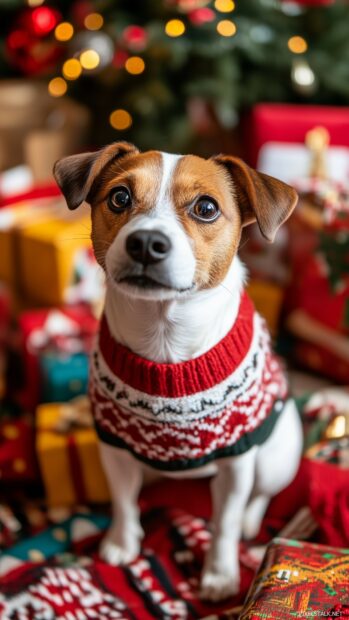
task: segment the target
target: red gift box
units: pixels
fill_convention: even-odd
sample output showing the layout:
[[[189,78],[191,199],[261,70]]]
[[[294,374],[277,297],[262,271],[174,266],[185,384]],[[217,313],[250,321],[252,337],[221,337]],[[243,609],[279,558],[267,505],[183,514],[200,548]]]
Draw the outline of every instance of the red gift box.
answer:
[[[338,146],[349,146],[349,108],[342,108],[331,106],[262,103],[253,107],[245,125],[245,131],[247,135],[248,155],[251,165],[256,167],[260,150],[264,144],[275,142],[280,143],[297,143],[304,144],[306,133],[311,129],[317,126],[324,126],[328,130],[330,138],[330,144]]]
[[[25,379],[25,385],[21,397],[22,405],[31,411],[35,409],[39,401],[41,388],[39,356],[42,351],[59,352],[67,355],[82,352],[90,353],[93,338],[98,328],[98,321],[87,305],[73,306],[55,309],[41,309],[23,312],[19,318],[19,326],[22,342],[22,349]]]
[[[38,470],[35,451],[35,435],[33,426],[30,420],[24,417],[17,419],[5,419],[0,422],[0,474],[2,482],[10,483],[18,481],[34,481],[38,476]]]

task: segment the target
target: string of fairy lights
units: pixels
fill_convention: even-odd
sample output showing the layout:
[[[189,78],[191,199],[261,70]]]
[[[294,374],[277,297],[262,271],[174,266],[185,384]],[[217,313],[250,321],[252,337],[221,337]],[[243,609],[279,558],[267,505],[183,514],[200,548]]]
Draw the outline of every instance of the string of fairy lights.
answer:
[[[79,79],[81,75],[95,72],[101,65],[101,52],[93,47],[91,38],[91,45],[87,44],[80,50],[73,53],[63,63],[61,67],[61,74],[54,77],[48,82],[48,91],[51,96],[57,98],[64,96],[69,88],[69,82]],[[212,8],[208,6],[202,6],[195,11],[195,18],[190,21],[197,26],[217,20],[216,27],[217,34],[222,37],[234,37],[237,33],[237,26],[230,15],[235,9],[235,0],[214,0]],[[115,52],[113,62],[114,66],[134,76],[141,75],[146,69],[146,61],[138,54],[129,54],[120,50]],[[315,77],[306,60],[293,60],[291,77],[295,83],[305,87],[312,87]],[[126,130],[134,123],[130,112],[124,109],[119,108],[111,111],[109,118],[109,124],[118,131]],[[54,27],[54,36],[58,43],[69,43],[79,36],[81,29],[76,33],[74,25],[67,21],[62,21]],[[164,32],[170,39],[185,36],[187,26],[182,17],[170,19],[163,24]],[[83,26],[86,32],[95,33],[102,30],[104,25],[104,18],[99,12],[91,12],[84,17]],[[307,41],[301,35],[294,35],[288,39],[287,44],[289,50],[292,54],[301,55],[307,51],[308,47]],[[27,4],[31,7],[39,7],[38,19],[44,20],[50,18],[44,14],[44,0],[27,0]],[[140,41],[144,35],[144,30],[141,26],[131,25],[124,30],[131,32],[134,39]],[[143,45],[138,45],[140,51]]]

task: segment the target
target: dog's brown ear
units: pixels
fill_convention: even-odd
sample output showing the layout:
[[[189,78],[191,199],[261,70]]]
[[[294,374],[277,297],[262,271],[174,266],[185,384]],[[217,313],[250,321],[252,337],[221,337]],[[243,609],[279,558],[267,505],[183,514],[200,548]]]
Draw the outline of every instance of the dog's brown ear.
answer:
[[[243,227],[257,221],[262,234],[268,241],[272,242],[278,229],[290,216],[297,203],[298,197],[296,191],[290,186],[281,181],[252,169],[244,162],[240,158],[226,155],[219,155],[212,159],[218,163],[224,166],[231,176],[233,189],[241,214]]]
[[[56,162],[53,169],[54,177],[66,200],[69,209],[76,209],[85,199],[88,203],[88,197],[93,184],[106,165],[131,153],[139,153],[138,149],[132,144],[125,142],[116,142],[108,146],[95,152],[84,153],[66,157]]]

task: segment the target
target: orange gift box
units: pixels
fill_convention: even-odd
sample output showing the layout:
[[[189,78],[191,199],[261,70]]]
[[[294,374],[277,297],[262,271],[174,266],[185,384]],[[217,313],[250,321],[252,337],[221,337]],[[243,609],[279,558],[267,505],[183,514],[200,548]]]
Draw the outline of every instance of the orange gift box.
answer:
[[[58,506],[78,504],[89,502],[94,503],[107,502],[110,498],[106,480],[99,457],[97,436],[94,428],[78,428],[64,432],[58,431],[62,415],[62,411],[66,404],[50,404],[39,405],[36,414],[36,425],[37,429],[36,448],[39,464],[46,492],[46,498],[49,506]]]

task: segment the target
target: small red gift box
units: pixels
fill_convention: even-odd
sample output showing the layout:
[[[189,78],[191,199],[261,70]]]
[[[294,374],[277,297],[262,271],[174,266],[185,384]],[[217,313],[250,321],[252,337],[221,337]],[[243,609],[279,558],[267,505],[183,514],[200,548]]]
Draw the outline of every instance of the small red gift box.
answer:
[[[344,107],[287,104],[267,103],[262,103],[253,107],[245,125],[246,129],[249,159],[252,165],[256,168],[262,147],[271,143],[296,144],[304,144],[306,133],[316,126],[322,126],[326,128],[329,134],[331,145],[349,147],[349,109]],[[297,174],[293,170],[292,174],[297,178]]]
[[[67,356],[82,352],[89,353],[93,339],[98,327],[98,321],[86,304],[55,309],[41,309],[23,312],[19,318],[19,325],[22,341],[23,357],[25,380],[25,385],[22,395],[22,404],[31,411],[35,409],[40,399],[41,383],[39,357],[42,352],[60,353]]]

